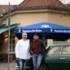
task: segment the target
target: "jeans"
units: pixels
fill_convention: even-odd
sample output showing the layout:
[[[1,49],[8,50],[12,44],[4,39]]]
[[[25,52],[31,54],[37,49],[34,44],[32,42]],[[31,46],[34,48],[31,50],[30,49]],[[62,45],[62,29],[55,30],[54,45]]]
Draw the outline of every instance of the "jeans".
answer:
[[[16,62],[18,66],[18,70],[25,70],[26,64],[27,61],[23,59],[16,59]]]
[[[20,59],[16,58],[16,63],[19,68],[19,60]]]
[[[34,68],[34,70],[39,70],[40,66],[43,56],[41,55],[32,55],[33,64]]]

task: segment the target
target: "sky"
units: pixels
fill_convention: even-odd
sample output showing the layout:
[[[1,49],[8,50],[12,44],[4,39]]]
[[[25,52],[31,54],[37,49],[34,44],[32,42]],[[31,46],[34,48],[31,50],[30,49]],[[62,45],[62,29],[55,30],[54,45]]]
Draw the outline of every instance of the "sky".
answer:
[[[12,5],[17,5],[24,1],[25,0],[0,0],[0,5],[8,5],[10,3]]]
[[[10,4],[14,5],[18,5],[19,4],[23,1],[25,0],[0,0],[0,5],[8,5],[10,1]],[[66,4],[70,3],[70,0],[59,0],[63,3]]]
[[[60,0],[62,3],[66,4],[70,4],[70,0]]]

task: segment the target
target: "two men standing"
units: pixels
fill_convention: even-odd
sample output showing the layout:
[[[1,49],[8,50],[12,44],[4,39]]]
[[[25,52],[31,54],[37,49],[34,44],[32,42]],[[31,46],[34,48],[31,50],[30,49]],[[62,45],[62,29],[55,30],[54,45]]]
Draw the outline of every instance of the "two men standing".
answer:
[[[34,69],[35,70],[40,70],[39,67],[40,69],[40,65],[43,57],[44,50],[45,52],[45,47],[42,40],[40,40],[38,35],[36,33],[33,37],[33,41],[32,39],[31,43],[29,39],[27,39],[27,33],[23,33],[22,35],[22,39],[17,42],[15,49],[16,58],[18,62],[19,68],[19,70],[23,70],[26,68],[24,68],[27,60],[29,60],[32,54],[32,57]],[[30,53],[31,53],[31,54],[30,55]]]

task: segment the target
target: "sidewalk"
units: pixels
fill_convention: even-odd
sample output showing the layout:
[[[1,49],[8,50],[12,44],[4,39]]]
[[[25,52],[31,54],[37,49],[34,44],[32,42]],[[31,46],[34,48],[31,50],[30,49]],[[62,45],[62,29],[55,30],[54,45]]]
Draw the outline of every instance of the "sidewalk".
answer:
[[[0,63],[0,70],[8,70],[8,64],[9,63]],[[9,64],[9,68],[11,68],[9,70],[17,70],[16,65],[16,64],[17,63],[13,62]],[[34,70],[27,67],[27,69],[25,70]],[[43,69],[40,70],[45,70],[47,69],[44,69],[44,66]]]
[[[8,63],[0,63],[0,70],[8,70]],[[10,63],[9,64],[9,70],[17,70],[16,65],[16,63],[14,62]],[[28,66],[26,70],[33,70],[30,68]]]
[[[8,70],[8,63],[0,63],[0,70]],[[9,64],[10,68],[9,70],[16,70],[16,63],[14,62]]]

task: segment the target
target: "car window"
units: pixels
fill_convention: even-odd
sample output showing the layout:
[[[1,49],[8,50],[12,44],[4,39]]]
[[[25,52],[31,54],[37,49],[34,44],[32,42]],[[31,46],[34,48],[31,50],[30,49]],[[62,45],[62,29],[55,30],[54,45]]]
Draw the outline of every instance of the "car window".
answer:
[[[67,46],[63,47],[62,51],[62,55],[70,55],[70,46]]]
[[[55,47],[51,48],[47,54],[49,56],[58,56],[69,55],[70,57],[70,46],[57,46],[59,47]]]
[[[53,47],[55,48],[51,48],[48,53],[47,55],[50,56],[55,55],[53,56],[57,56],[61,54],[61,48],[59,47]]]

